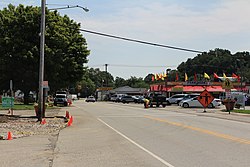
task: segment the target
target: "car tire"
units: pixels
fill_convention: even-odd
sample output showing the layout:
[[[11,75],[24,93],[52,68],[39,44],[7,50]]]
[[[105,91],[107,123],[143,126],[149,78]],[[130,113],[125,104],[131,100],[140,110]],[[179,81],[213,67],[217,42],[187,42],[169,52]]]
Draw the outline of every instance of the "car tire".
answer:
[[[214,108],[214,106],[211,102],[208,106],[208,108]]]
[[[182,107],[183,106],[185,108],[189,108],[189,104],[187,103],[183,103]]]
[[[162,107],[165,108],[167,106],[164,104],[162,104]]]

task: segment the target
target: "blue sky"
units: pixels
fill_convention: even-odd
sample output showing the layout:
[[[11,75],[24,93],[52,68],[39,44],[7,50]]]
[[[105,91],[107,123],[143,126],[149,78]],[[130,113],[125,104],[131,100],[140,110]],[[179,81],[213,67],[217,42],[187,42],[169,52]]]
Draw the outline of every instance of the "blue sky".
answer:
[[[49,8],[62,7],[61,5],[81,5],[91,10],[87,13],[78,8],[62,10],[58,11],[63,15],[66,14],[72,19],[81,23],[83,29],[115,35],[140,40],[167,45],[203,51],[208,51],[217,48],[227,49],[234,53],[240,51],[250,51],[250,9],[249,11],[250,1],[244,0],[209,0],[205,1],[197,0],[104,0],[87,0],[83,1],[77,0],[46,0]],[[114,77],[118,76],[126,79],[132,76],[143,77],[150,73],[160,73],[164,71],[168,68],[175,69],[180,63],[196,56],[197,53],[187,52],[152,46],[118,40],[86,33],[83,33],[87,41],[91,53],[87,66],[97,68],[104,71],[104,64],[108,64],[108,70]],[[10,3],[18,5],[21,0],[0,0],[0,9]],[[40,6],[42,1],[36,0],[23,0],[23,4],[27,5]]]

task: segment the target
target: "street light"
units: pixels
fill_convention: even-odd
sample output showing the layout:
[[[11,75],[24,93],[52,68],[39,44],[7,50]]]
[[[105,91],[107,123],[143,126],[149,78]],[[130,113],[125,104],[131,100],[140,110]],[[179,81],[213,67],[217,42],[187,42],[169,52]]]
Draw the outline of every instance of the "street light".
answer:
[[[39,103],[38,104],[39,108],[38,113],[38,121],[42,121],[43,114],[44,108],[44,101],[43,97],[44,95],[43,91],[44,77],[44,54],[45,36],[45,16],[46,0],[41,0],[41,16],[40,39],[40,56],[39,73],[39,94],[38,99]],[[81,8],[86,12],[90,11],[89,10],[89,9],[82,7],[78,5],[74,6],[69,6],[60,8],[48,9],[51,10],[63,9],[72,8],[77,8],[75,7]]]
[[[86,8],[78,5],[72,6],[68,5],[67,7],[55,8],[47,9],[50,10],[59,10],[73,8],[80,8],[84,10],[86,12],[88,12],[90,10]],[[48,4],[47,3],[47,5],[48,5]]]

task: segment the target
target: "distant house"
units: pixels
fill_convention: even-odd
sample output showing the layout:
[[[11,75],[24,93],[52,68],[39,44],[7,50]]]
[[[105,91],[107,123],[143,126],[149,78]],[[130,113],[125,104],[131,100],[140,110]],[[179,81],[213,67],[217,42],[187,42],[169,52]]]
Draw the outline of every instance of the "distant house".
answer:
[[[136,95],[144,95],[146,93],[147,89],[145,88],[133,88],[129,86],[122,86],[124,87],[120,87],[109,91],[110,94],[121,94]]]
[[[98,88],[96,91],[96,97],[98,101],[109,100],[111,96],[111,95],[115,94],[119,94],[136,95],[145,95],[147,93],[147,89],[145,88],[133,88],[129,86],[122,86],[124,87],[115,88],[117,89],[103,88]]]

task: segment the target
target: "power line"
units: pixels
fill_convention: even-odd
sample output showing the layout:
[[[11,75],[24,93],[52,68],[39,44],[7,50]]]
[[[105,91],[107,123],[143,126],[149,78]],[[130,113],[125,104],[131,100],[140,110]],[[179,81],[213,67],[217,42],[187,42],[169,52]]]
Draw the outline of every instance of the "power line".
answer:
[[[203,53],[205,52],[201,51],[190,49],[178,47],[167,45],[159,44],[145,41],[139,40],[128,38],[112,35],[104,33],[96,32],[97,31],[92,31],[84,29],[78,29],[81,31],[93,34],[107,37],[112,38],[123,40],[129,41],[131,42],[135,42],[143,44],[156,46],[161,47],[172,49],[184,51],[188,52]]]
[[[166,65],[168,66],[157,66],[143,65],[131,65],[117,64],[108,64],[109,66],[114,67],[121,67],[121,68],[125,67],[128,68],[126,67],[137,68],[160,68],[173,67],[177,67],[173,65],[172,66]],[[93,65],[89,67],[101,67],[105,65],[106,64],[100,64],[98,65]]]

